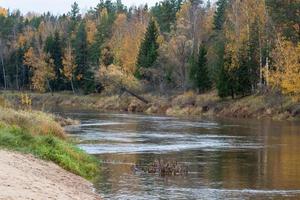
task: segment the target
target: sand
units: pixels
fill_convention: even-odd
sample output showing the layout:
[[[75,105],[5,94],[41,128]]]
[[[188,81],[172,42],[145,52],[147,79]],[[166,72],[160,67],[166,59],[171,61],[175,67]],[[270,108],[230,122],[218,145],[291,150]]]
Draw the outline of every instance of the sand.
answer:
[[[78,176],[66,171],[53,163],[44,161],[36,158],[31,155],[26,155],[18,153],[0,150],[0,200],[46,200],[50,199],[61,200],[100,200],[100,197],[93,192],[92,184],[81,177]]]

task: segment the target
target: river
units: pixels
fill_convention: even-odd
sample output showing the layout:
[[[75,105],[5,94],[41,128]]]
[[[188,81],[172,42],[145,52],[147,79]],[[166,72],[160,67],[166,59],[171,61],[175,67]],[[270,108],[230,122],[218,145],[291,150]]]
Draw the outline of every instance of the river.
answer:
[[[71,136],[81,140],[79,147],[103,161],[101,173],[95,184],[96,189],[104,199],[128,199],[132,200],[139,199],[151,200],[160,199],[203,199],[213,200],[234,199],[238,200],[247,199],[300,199],[300,122],[274,122],[267,120],[219,120],[184,119],[172,117],[140,115],[136,114],[114,114],[85,111],[78,112],[74,111],[65,111],[65,115],[82,120],[80,125],[65,127]],[[188,166],[189,171],[188,175],[180,176],[170,176],[162,177],[158,175],[148,174],[141,171],[132,171],[132,164],[146,165],[157,159],[173,160]]]

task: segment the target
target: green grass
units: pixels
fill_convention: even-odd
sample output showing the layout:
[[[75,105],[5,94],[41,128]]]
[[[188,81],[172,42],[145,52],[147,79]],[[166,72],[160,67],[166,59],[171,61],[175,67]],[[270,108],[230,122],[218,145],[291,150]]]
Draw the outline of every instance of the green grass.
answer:
[[[57,137],[52,135],[32,135],[27,131],[17,127],[13,126],[9,126],[2,123],[0,126],[0,147],[10,150],[17,151],[25,153],[30,153],[42,159],[52,161],[60,166],[65,169],[73,173],[81,176],[89,180],[91,180],[97,173],[99,169],[98,167],[99,165],[98,161],[93,157],[87,154],[72,144]]]

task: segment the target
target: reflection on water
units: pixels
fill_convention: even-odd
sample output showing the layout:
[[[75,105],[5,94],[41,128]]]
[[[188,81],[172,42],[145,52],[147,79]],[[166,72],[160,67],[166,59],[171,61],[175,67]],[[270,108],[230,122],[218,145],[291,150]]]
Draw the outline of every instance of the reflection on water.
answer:
[[[104,162],[100,177],[96,184],[97,190],[104,199],[210,199],[214,200],[229,199],[300,199],[300,123],[292,122],[280,122],[241,120],[222,120],[210,121],[191,119],[181,119],[170,117],[158,117],[141,115],[119,114],[103,114],[87,112],[66,112],[65,114],[82,120],[82,125],[66,127],[72,136],[81,139],[80,147],[90,153],[95,155]],[[139,171],[133,172],[130,167],[135,163],[145,165],[156,159],[176,160],[188,166],[190,174],[183,177],[161,177],[157,175],[150,175]]]

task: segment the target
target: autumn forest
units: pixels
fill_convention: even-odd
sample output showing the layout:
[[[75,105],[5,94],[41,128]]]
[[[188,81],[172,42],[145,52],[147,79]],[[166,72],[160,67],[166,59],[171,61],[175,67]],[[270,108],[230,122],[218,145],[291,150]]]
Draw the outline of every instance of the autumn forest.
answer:
[[[96,8],[91,8],[83,14],[75,1],[68,13],[61,15],[29,13],[25,14],[17,10],[0,9],[0,87],[4,89],[17,90],[30,90],[42,92],[71,91],[75,94],[83,94],[107,92],[116,93],[121,87],[136,92],[159,92],[166,94],[172,91],[185,91],[192,90],[199,93],[216,90],[220,97],[241,97],[261,92],[277,91],[299,101],[300,93],[300,0],[283,1],[271,0],[219,0],[215,2],[196,0],[163,0],[152,7],[145,5],[137,7],[125,7],[121,1],[100,0]]]

